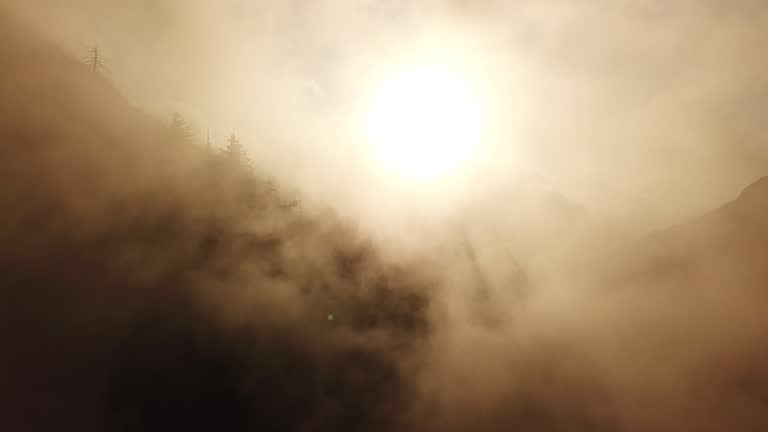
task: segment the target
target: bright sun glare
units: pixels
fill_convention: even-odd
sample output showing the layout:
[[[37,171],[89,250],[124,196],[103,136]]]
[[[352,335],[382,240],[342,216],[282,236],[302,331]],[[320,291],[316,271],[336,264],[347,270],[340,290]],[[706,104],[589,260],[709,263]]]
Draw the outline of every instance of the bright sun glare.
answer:
[[[481,121],[480,104],[466,79],[451,69],[437,66],[429,66],[404,70],[392,76],[382,84],[374,96],[369,114],[368,127],[369,140],[378,158],[386,167],[402,177],[418,180],[431,180],[442,177],[459,168],[467,162],[481,138]]]

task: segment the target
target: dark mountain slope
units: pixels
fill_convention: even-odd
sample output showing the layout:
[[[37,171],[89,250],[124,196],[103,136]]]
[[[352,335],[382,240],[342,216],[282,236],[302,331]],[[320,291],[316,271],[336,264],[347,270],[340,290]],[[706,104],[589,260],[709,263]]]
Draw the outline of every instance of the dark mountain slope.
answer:
[[[109,82],[0,11],[0,184],[0,382],[0,429],[20,431],[117,430],[376,430],[392,428],[401,418],[411,390],[405,361],[428,331],[426,291],[432,286],[428,276],[383,259],[370,244],[331,215],[315,216],[281,205],[289,200],[241,161],[208,152],[185,133],[130,107]]]
[[[597,269],[587,282],[593,289],[579,294],[589,312],[580,317],[586,328],[586,345],[595,346],[608,382],[620,404],[634,407],[626,420],[642,426],[639,430],[765,430],[768,426],[768,344],[768,313],[768,179],[763,178],[745,189],[735,200],[695,220],[657,232],[626,247],[591,268]]]
[[[709,213],[687,223],[656,232],[627,250],[607,266],[617,279],[637,277],[641,279],[691,276],[698,275],[705,279],[716,276],[737,278],[749,286],[758,286],[768,284],[768,266],[763,265],[768,261],[768,177],[764,177],[746,188],[736,199]]]

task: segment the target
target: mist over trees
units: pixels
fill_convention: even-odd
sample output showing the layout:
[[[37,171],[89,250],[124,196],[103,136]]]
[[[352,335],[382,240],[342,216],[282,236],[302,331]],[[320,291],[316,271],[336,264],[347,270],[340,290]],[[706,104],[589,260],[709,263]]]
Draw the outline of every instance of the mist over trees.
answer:
[[[257,170],[234,133],[222,148],[209,148],[189,122],[175,113],[167,123],[130,107],[109,82],[9,18],[1,15],[0,132],[3,171],[1,228],[3,369],[5,394],[0,424],[8,430],[326,430],[342,428],[381,430],[391,427],[406,400],[408,370],[399,362],[428,331],[426,292],[432,277],[379,258],[374,248],[329,213],[320,217],[306,213]]]
[[[589,232],[579,244],[567,238],[582,212],[557,198],[545,197],[542,211],[514,221],[527,230],[531,219],[554,219],[547,249],[565,250],[568,260],[535,270],[527,259],[482,247],[443,251],[417,259],[396,257],[330,209],[305,206],[300,195],[285,191],[246,150],[270,142],[241,142],[236,131],[213,135],[178,112],[159,118],[130,105],[105,75],[71,56],[0,9],[0,295],[0,430],[25,431],[450,431],[697,431],[764,430],[768,427],[768,353],[762,343],[768,329],[765,311],[768,246],[766,179],[753,184],[731,202],[694,220],[603,251],[603,237]],[[483,303],[473,303],[472,279],[484,279]],[[493,318],[493,326],[475,324]]]

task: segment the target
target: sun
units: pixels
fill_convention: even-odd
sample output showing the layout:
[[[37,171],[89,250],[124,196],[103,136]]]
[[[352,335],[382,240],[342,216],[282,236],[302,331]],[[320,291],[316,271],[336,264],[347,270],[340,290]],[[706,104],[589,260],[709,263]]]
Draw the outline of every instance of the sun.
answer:
[[[381,83],[372,100],[368,118],[368,139],[378,160],[387,168],[402,177],[415,180],[434,180],[445,176],[455,171],[468,161],[481,139],[482,131],[481,104],[467,79],[451,68],[434,65],[403,69],[393,74]]]

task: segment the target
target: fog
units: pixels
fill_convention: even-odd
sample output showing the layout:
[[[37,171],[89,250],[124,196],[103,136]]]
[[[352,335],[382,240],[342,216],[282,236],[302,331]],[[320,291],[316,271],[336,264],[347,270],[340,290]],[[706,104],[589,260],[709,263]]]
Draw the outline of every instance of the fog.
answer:
[[[768,158],[761,121],[767,87],[760,47],[768,31],[768,7],[757,1],[448,1],[87,1],[7,0],[0,5],[0,166],[7,177],[0,189],[0,215],[3,381],[7,382],[0,422],[7,430],[356,430],[697,431],[764,430],[768,425],[766,352],[760,343],[768,331],[765,315],[768,193]],[[425,59],[446,61],[472,79],[483,101],[489,132],[469,162],[455,174],[431,183],[410,182],[383,168],[366,141],[365,116],[378,82],[401,64]],[[108,67],[94,73],[83,60],[97,45]],[[235,132],[242,147],[226,141]]]
[[[267,166],[288,179],[326,200],[346,196],[353,211],[361,212],[369,188],[375,189],[375,179],[367,178],[369,161],[356,136],[354,116],[364,102],[371,77],[391,63],[418,52],[420,47],[435,45],[471,65],[493,96],[498,130],[488,157],[499,162],[483,164],[473,181],[485,186],[510,171],[518,174],[512,182],[531,182],[532,173],[538,173],[550,187],[579,203],[625,222],[651,218],[643,228],[655,228],[682,221],[716,206],[762,174],[766,154],[759,142],[761,96],[765,86],[763,59],[758,55],[766,11],[760,2],[690,2],[673,5],[652,1],[599,2],[517,1],[344,2],[225,1],[221,2],[87,2],[24,1],[13,7],[20,15],[54,37],[80,58],[91,44],[101,46],[111,61],[111,76],[130,100],[159,115],[178,110],[191,118],[203,131],[209,127],[219,143],[234,129]],[[299,118],[303,128],[293,127]]]

